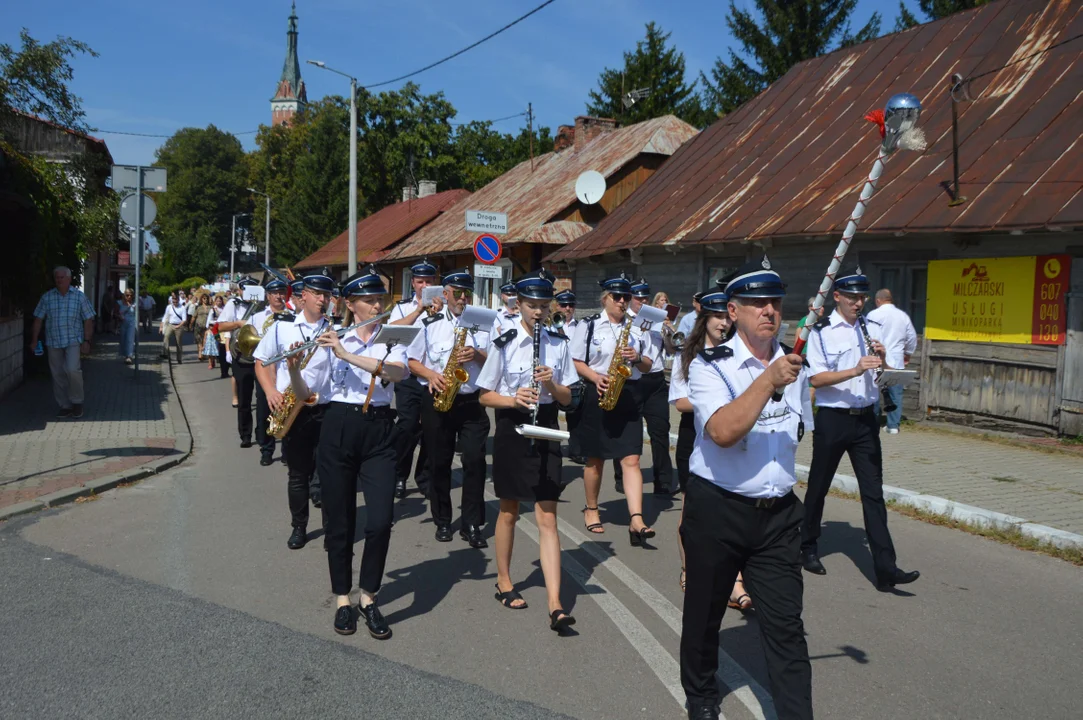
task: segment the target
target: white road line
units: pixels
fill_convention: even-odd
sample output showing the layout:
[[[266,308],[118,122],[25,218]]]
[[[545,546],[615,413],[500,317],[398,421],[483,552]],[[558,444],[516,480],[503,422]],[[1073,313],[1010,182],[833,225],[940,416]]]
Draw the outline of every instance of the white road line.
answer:
[[[567,521],[558,520],[558,529],[582,550],[586,552],[634,592],[679,636],[681,632],[682,616],[681,611],[654,587],[621,561],[604,550]],[[720,648],[718,676],[757,720],[777,720],[771,695],[761,686],[730,656]]]
[[[685,703],[685,696],[680,680],[679,664],[623,603],[565,550],[562,550],[562,570],[567,572],[582,588],[586,594],[604,611],[683,709]],[[529,521],[523,522],[521,518],[516,527],[536,543],[541,545],[537,527]],[[498,499],[486,490],[486,496],[490,504],[498,507]]]

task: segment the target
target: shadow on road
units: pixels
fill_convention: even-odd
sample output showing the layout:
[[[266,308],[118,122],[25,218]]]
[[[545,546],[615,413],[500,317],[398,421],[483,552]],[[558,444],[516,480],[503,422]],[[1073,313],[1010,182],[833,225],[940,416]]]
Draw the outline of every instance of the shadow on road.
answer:
[[[386,616],[388,623],[392,625],[427,613],[435,609],[457,583],[464,580],[476,581],[494,579],[496,572],[488,572],[486,555],[471,547],[451,551],[444,556],[423,561],[410,567],[386,571],[389,582],[384,585],[380,592],[381,605],[388,608],[394,601],[409,595],[414,596],[411,604]]]

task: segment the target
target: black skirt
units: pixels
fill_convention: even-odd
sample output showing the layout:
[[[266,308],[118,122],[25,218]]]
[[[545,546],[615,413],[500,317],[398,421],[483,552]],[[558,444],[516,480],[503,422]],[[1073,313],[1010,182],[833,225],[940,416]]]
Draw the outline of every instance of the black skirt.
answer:
[[[592,383],[586,383],[580,410],[570,422],[574,424],[571,431],[580,455],[587,458],[616,459],[641,455],[643,441],[642,437],[643,429],[641,416],[630,388],[625,385],[613,411],[603,411],[599,406],[599,399],[596,386]]]
[[[493,441],[493,480],[495,493],[499,499],[533,502],[558,500],[563,488],[561,484],[561,450],[559,441],[533,440],[535,450],[531,451],[531,440],[517,433],[515,427],[521,424],[531,424],[531,412],[514,409],[496,409],[496,426]],[[540,405],[536,425],[554,429],[558,428],[556,403]]]

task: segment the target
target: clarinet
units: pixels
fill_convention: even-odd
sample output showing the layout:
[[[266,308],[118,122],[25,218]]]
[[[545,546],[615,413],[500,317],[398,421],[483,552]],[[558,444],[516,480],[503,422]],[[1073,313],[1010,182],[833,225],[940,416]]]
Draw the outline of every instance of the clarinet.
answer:
[[[537,426],[537,418],[540,402],[540,386],[536,378],[536,374],[540,363],[541,331],[541,323],[536,321],[533,328],[533,357],[530,388],[539,395],[533,404],[531,424]],[[530,446],[533,451],[535,444],[535,439],[531,437]]]
[[[868,331],[864,315],[858,315],[858,321],[868,352],[872,354],[872,339]],[[891,399],[885,387],[881,391],[883,408],[885,413],[894,411],[897,407]],[[876,384],[879,385],[883,372],[882,366],[875,369],[874,374]]]

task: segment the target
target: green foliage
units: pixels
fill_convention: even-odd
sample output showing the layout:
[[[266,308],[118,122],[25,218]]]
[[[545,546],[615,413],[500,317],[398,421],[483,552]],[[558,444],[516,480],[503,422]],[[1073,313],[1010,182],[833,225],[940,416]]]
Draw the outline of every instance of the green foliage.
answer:
[[[164,308],[167,303],[167,299],[172,292],[183,290],[187,293],[191,287],[201,287],[210,283],[201,276],[193,276],[178,282],[161,283],[153,279],[147,278],[141,278],[141,291],[146,290],[156,301],[156,315],[160,318],[164,313]]]
[[[973,8],[987,4],[990,0],[919,0],[919,5],[924,14],[932,20],[941,19],[957,12]]]
[[[913,27],[919,24],[919,20],[912,14],[904,3],[900,0],[899,5],[899,15],[896,20],[894,31],[897,32]]]
[[[0,44],[0,121],[8,121],[13,112],[35,115],[61,126],[85,133],[86,127],[80,98],[71,92],[68,86],[75,74],[68,60],[78,54],[99,55],[84,43],[63,36],[43,45],[31,37],[27,29],[23,28],[20,33],[21,48],[17,50],[8,44]],[[1,133],[4,123],[0,123]]]
[[[169,190],[157,196],[159,229],[156,234],[167,263],[183,274],[186,268],[205,273],[207,242],[214,250],[216,259],[228,253],[233,215],[248,208],[247,168],[243,151],[236,137],[211,125],[205,129],[187,128],[178,131],[156,151],[157,163],[169,172]],[[194,260],[183,256],[192,250],[198,254]]]
[[[718,114],[727,114],[765,89],[798,62],[824,54],[838,44],[858,42],[875,37],[879,30],[880,18],[878,12],[855,34],[850,31],[849,21],[858,0],[754,0],[758,13],[739,9],[730,1],[730,11],[726,24],[743,49],[743,55],[730,49],[728,62],[718,57],[708,79],[702,72],[700,78],[704,86],[704,104]]]
[[[592,116],[616,118],[625,126],[653,118],[671,114],[701,128],[711,120],[704,112],[699,97],[695,92],[695,83],[685,83],[685,61],[683,53],[668,44],[671,33],[666,33],[652,21],[646,24],[646,37],[637,42],[635,50],[623,54],[624,66],[617,69],[605,68],[599,76],[598,89],[590,91],[587,113]],[[638,89],[650,91],[647,97],[638,99],[629,108],[621,101],[625,94]]]

